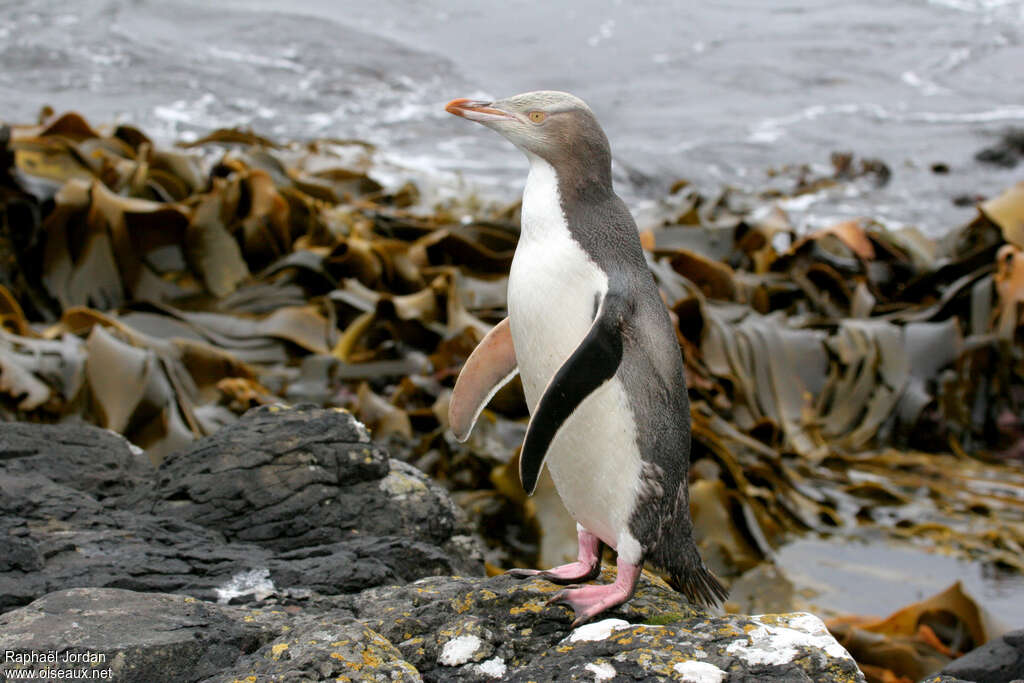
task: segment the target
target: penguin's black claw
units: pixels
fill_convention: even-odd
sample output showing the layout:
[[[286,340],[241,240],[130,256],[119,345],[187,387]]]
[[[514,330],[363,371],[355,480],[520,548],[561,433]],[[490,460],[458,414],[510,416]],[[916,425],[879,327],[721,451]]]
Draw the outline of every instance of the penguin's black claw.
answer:
[[[600,566],[597,562],[590,566],[577,562],[548,570],[541,570],[517,568],[508,570],[504,573],[518,579],[529,578],[539,578],[560,585],[576,584],[593,580],[600,574]]]
[[[504,572],[504,574],[518,579],[522,579],[536,577],[542,574],[541,570],[518,568],[513,568]]]
[[[582,587],[574,585],[561,590],[546,601],[545,607],[557,604],[564,604],[573,609],[575,618],[570,627],[574,629],[592,620],[599,612],[591,613],[587,611],[581,612],[573,602],[571,592]]]
[[[545,606],[549,606],[561,603],[565,601],[567,592],[571,589],[567,588],[559,591],[548,599],[545,603]]]
[[[574,620],[570,627],[572,630],[593,620],[593,616],[580,616]]]

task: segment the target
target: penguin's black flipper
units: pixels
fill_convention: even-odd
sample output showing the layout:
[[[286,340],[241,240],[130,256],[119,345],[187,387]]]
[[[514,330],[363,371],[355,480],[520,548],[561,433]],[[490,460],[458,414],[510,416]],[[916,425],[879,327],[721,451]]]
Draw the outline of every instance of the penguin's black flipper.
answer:
[[[623,356],[623,325],[628,315],[630,303],[624,293],[610,286],[602,301],[587,335],[566,362],[561,366],[547,386],[530,421],[522,449],[519,464],[521,482],[528,495],[533,495],[551,442],[568,417],[573,414],[586,397],[616,374]]]

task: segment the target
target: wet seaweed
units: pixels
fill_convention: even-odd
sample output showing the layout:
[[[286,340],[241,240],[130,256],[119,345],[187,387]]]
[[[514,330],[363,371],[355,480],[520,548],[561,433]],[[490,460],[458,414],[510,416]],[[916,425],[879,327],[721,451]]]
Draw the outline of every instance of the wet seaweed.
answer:
[[[398,454],[448,485],[491,544],[490,567],[555,563],[575,546],[575,532],[546,476],[529,500],[518,485],[516,460],[527,417],[520,386],[514,381],[495,397],[468,443],[459,445],[447,430],[447,402],[459,368],[482,336],[505,315],[505,281],[518,236],[517,206],[496,206],[468,198],[430,207],[412,183],[390,191],[371,177],[373,147],[353,140],[282,144],[245,131],[219,130],[183,148],[162,148],[130,125],[98,130],[73,112],[30,126],[3,127],[0,136],[0,419],[50,422],[79,418],[121,432],[158,462],[170,452],[229,423],[250,407],[282,400],[348,407]],[[680,181],[643,226],[641,237],[654,276],[676,324],[692,399],[694,447],[691,494],[701,549],[720,575],[733,577],[763,561],[787,538],[802,532],[847,533],[863,526],[1024,572],[1024,317],[1024,182],[978,205],[977,218],[934,241],[911,229],[891,231],[867,217],[798,234],[777,200],[844,183],[887,181],[887,166],[838,154],[831,175],[779,172],[794,180],[756,193],[728,188],[711,197]]]

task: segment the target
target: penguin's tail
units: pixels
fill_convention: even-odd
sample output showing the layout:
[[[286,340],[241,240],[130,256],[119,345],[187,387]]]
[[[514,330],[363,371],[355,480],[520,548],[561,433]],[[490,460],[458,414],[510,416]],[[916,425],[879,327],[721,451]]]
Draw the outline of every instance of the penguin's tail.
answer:
[[[698,559],[696,567],[691,567],[681,572],[671,572],[668,583],[672,588],[681,593],[692,603],[700,604],[706,607],[712,607],[721,603],[727,598],[728,592],[715,575]]]

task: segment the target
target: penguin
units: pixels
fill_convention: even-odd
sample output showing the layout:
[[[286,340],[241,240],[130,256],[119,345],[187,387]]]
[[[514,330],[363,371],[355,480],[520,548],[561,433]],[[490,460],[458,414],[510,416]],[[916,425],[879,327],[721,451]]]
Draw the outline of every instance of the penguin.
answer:
[[[571,586],[557,593],[550,602],[567,604],[576,612],[573,628],[632,598],[645,561],[667,571],[672,586],[691,600],[711,607],[726,598],[726,590],[703,562],[694,540],[687,484],[691,436],[689,404],[681,351],[671,322],[642,251],[637,228],[629,209],[613,190],[610,147],[606,136],[589,106],[573,94],[538,90],[491,102],[457,99],[445,105],[448,112],[491,128],[525,153],[530,165],[522,200],[520,235],[508,278],[508,315],[483,338],[460,371],[449,405],[449,424],[457,440],[465,441],[484,407],[503,385],[519,373],[530,415],[519,463],[522,486],[532,495],[543,467],[547,467],[564,506],[578,523],[578,561],[548,570],[512,569],[516,577],[536,576],[561,585],[584,583],[598,577],[604,545],[617,551],[617,578],[612,584]]]

